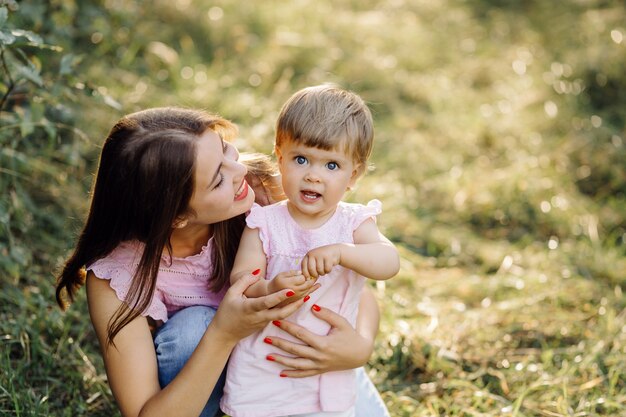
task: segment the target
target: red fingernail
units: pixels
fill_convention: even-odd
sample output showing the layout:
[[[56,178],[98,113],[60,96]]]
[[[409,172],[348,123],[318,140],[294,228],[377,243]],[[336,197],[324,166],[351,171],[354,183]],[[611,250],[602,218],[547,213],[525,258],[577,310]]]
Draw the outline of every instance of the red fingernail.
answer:
[[[321,309],[318,305],[314,304],[313,303],[312,309],[315,311],[319,312]]]
[[[257,269],[253,271],[252,274],[252,275],[256,275],[255,276],[259,274],[260,273],[260,269]]]
[[[271,322],[273,323],[273,324],[278,327],[281,327],[281,322],[277,320],[275,320]]]
[[[267,355],[266,358],[269,361],[275,361],[275,357],[271,355]]]
[[[269,337],[265,337],[264,340],[265,343],[268,344],[272,344],[272,339]]]
[[[287,377],[287,375],[283,373],[282,374],[281,372],[280,377],[285,378],[283,377]]]
[[[303,301],[305,302],[309,300],[310,298],[310,296],[308,295],[304,297]]]
[[[290,290],[290,292],[289,290],[286,294],[287,297],[291,297],[295,295],[295,292]]]

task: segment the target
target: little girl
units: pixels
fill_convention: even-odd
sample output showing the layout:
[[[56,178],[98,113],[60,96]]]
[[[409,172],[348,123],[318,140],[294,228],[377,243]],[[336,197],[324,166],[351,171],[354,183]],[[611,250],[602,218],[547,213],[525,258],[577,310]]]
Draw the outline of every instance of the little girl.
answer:
[[[377,280],[388,280],[399,271],[399,258],[395,247],[378,230],[374,217],[381,213],[381,203],[375,199],[366,206],[341,202],[344,192],[351,188],[366,169],[373,142],[373,124],[369,109],[358,95],[331,85],[323,85],[303,89],[295,94],[285,103],[278,118],[275,148],[286,200],[267,207],[253,206],[246,220],[247,226],[243,234],[231,276],[232,284],[252,270],[266,277],[247,289],[245,296],[256,297],[289,287],[300,297],[313,302],[312,309],[319,310],[321,305],[342,315],[354,325],[365,277]],[[355,383],[353,370],[340,371],[302,378],[288,378],[277,364],[271,350],[272,337],[291,338],[280,331],[280,321],[274,321],[262,330],[240,341],[231,356],[221,408],[233,417],[310,416],[354,416]],[[326,335],[330,328],[327,323],[315,318],[309,309],[301,308],[287,319],[305,326],[314,333]],[[311,293],[307,280],[318,280]]]

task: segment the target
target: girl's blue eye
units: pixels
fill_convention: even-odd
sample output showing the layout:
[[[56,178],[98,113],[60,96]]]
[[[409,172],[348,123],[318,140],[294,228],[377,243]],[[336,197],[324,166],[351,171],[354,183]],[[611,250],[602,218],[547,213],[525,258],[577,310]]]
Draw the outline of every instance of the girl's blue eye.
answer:
[[[339,165],[335,162],[330,162],[326,164],[327,168],[332,171],[338,169],[339,167]]]
[[[307,159],[305,157],[301,156],[296,156],[295,159],[296,163],[300,165],[304,165],[307,161]]]

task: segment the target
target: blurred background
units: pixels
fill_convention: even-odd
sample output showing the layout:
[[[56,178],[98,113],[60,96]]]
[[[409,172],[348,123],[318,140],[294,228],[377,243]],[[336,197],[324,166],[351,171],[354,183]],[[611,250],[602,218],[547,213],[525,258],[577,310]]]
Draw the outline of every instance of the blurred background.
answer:
[[[382,311],[381,331],[368,370],[393,416],[626,416],[626,180],[626,2],[617,0],[524,1],[518,0],[310,0],[253,2],[184,0],[0,0],[0,415],[118,416],[86,310],[84,291],[66,314],[53,303],[54,274],[71,247],[85,217],[100,145],[109,129],[122,114],[154,106],[174,105],[206,109],[232,120],[240,127],[239,149],[271,153],[277,110],[294,91],[307,86],[331,81],[360,94],[372,108],[375,121],[374,168],[347,198],[361,203],[377,197],[385,204],[379,227],[397,244],[403,257],[400,275],[375,289]]]

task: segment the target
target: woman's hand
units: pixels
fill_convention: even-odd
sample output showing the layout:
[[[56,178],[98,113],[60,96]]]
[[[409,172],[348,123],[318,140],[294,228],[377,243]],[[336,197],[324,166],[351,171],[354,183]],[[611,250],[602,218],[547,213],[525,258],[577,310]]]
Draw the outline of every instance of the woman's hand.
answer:
[[[302,299],[280,306],[283,302],[295,296],[295,292],[288,288],[268,295],[256,298],[249,298],[244,295],[245,290],[259,280],[261,276],[248,274],[237,281],[230,287],[220,305],[211,325],[220,331],[227,340],[234,343],[262,328],[271,321],[284,319],[304,304]]]
[[[304,297],[317,290],[320,286],[320,284],[316,284],[316,280],[307,279],[300,271],[288,271],[277,274],[275,278],[269,281],[268,286],[268,293],[273,293],[285,289],[291,289],[296,294],[278,305],[280,307],[289,303],[291,303]]]
[[[276,353],[272,354],[276,362],[286,366],[281,375],[297,378],[306,377],[332,371],[344,370],[356,368],[364,365],[369,358],[373,349],[373,338],[367,338],[355,330],[346,319],[328,309],[313,305],[311,309],[315,316],[331,324],[331,329],[327,336],[317,335],[296,324],[286,321],[274,321],[273,324],[302,341],[304,345],[275,337],[271,338],[272,345],[297,357],[293,358]]]

